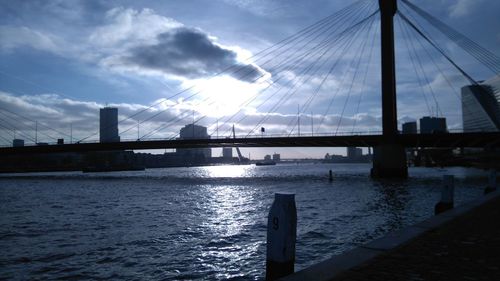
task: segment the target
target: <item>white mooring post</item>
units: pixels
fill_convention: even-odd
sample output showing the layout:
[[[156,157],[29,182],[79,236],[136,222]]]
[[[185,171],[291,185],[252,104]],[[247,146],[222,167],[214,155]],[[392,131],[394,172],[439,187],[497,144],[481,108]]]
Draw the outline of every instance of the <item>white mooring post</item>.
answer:
[[[294,272],[295,252],[296,235],[297,217],[295,201],[295,194],[288,194],[276,193],[274,201],[269,212],[267,230],[267,249],[266,272],[266,280],[269,281],[278,279]]]
[[[496,190],[496,170],[494,169],[490,169],[489,174],[488,181],[488,185],[485,189],[484,192],[486,194],[492,192]]]
[[[443,184],[441,192],[441,200],[435,206],[435,215],[436,215],[453,208],[454,206],[454,176],[452,175],[444,175],[443,178]]]

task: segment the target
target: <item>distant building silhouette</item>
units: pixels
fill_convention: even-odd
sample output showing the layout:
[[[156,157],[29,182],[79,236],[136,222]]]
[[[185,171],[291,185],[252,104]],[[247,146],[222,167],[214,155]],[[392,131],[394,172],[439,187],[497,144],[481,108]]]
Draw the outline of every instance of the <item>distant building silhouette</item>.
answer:
[[[120,137],[118,131],[118,109],[110,107],[105,107],[100,109],[100,143],[109,142],[120,142]]]
[[[272,160],[276,162],[280,162],[281,160],[281,155],[277,153],[274,153],[272,156]]]
[[[233,156],[232,151],[233,150],[232,147],[225,147],[223,148],[222,149],[222,155],[224,159],[232,159]]]
[[[12,144],[14,148],[15,147],[23,147],[24,145],[24,140],[22,139],[14,139]]]
[[[478,85],[470,85],[462,87],[461,92],[463,126],[464,132],[468,132],[487,131],[492,132],[500,130],[500,76],[497,76],[489,80],[485,81]]]
[[[420,133],[424,134],[439,133],[446,133],[447,129],[446,118],[440,117],[430,117],[426,117],[420,118],[419,122],[420,124]]]
[[[347,147],[347,157],[349,160],[353,160],[360,159],[362,156],[362,150],[361,148],[353,147]]]
[[[326,163],[367,163],[371,161],[372,159],[372,155],[370,154],[363,155],[362,149],[357,147],[346,147],[347,151],[347,156],[332,154],[327,153],[324,158],[323,162]]]
[[[415,121],[411,121],[413,122],[407,122],[402,125],[402,133],[405,134],[416,134],[418,132],[417,127],[417,122]]]
[[[189,124],[180,129],[179,139],[185,140],[192,139],[210,139],[210,135],[208,135],[207,131],[207,127],[202,126],[193,124]],[[206,159],[212,158],[211,148],[188,148],[186,149],[176,149],[177,154],[183,155],[187,157],[203,157]]]

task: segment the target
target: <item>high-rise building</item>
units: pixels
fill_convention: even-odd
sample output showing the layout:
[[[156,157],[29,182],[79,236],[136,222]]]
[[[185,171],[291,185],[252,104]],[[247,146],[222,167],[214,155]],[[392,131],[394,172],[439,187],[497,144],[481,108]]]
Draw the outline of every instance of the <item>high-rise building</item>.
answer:
[[[202,126],[193,124],[189,124],[180,129],[179,139],[210,139],[210,135],[208,135],[207,131],[207,127]],[[175,151],[179,154],[190,157],[198,157],[202,155],[207,159],[212,157],[211,148],[189,148],[185,149],[178,149]]]
[[[447,129],[446,118],[442,117],[430,117],[426,117],[420,118],[419,122],[420,124],[420,133],[424,134],[439,133],[446,133]]]
[[[470,85],[462,87],[461,91],[462,109],[463,128],[464,132],[493,131],[500,131],[500,75],[476,85]]]
[[[100,109],[100,143],[107,142],[120,142],[120,137],[118,131],[118,109],[110,107],[105,107]]]
[[[413,121],[411,122],[407,122],[402,125],[402,133],[405,134],[416,134],[417,132],[417,122]]]

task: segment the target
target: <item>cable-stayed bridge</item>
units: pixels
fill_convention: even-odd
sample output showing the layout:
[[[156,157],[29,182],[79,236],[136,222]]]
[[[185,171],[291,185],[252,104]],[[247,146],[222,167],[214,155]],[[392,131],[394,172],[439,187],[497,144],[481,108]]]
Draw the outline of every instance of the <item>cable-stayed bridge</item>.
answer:
[[[0,150],[0,155],[27,153],[46,153],[69,152],[103,151],[133,149],[140,150],[150,149],[181,148],[202,148],[209,147],[213,148],[222,147],[347,147],[351,146],[366,147],[375,147],[384,144],[386,141],[383,135],[349,135],[343,136],[339,135],[337,136],[331,136],[271,137],[223,138],[215,139],[160,140],[126,141],[101,143],[97,142],[93,143],[57,144],[50,145],[15,147],[5,147]],[[457,133],[435,134],[406,134],[397,136],[395,141],[406,147],[439,147],[443,148],[452,147],[468,147],[493,148],[500,147],[500,138],[498,133],[494,132],[484,132],[480,133]]]
[[[204,89],[196,86],[189,87],[119,120],[111,126],[128,125],[119,134],[123,135],[137,129],[137,138],[131,141],[97,142],[93,139],[99,132],[94,133],[68,144],[37,145],[41,132],[49,139],[74,136],[5,108],[0,108],[1,129],[14,131],[13,135],[29,140],[34,144],[21,147],[0,147],[0,154],[74,152],[131,149],[184,148],[191,147],[322,147],[365,146],[375,147],[374,167],[379,167],[379,174],[406,174],[405,147],[500,147],[500,130],[484,132],[479,128],[474,132],[459,132],[435,134],[417,134],[403,135],[398,132],[397,86],[396,79],[400,74],[396,64],[395,29],[403,40],[400,44],[406,51],[407,57],[411,64],[407,69],[415,79],[420,95],[411,97],[416,103],[425,104],[428,114],[442,116],[445,105],[439,103],[440,96],[424,66],[424,57],[432,65],[460,101],[453,78],[448,75],[442,61],[469,84],[484,88],[467,70],[462,67],[423,24],[427,23],[447,39],[459,47],[492,75],[500,74],[500,58],[407,0],[363,0],[354,3],[282,40],[274,45],[254,55],[247,64],[233,64],[213,76],[215,77],[229,76],[258,86],[258,95],[251,95],[238,105],[239,111],[213,120],[206,114],[193,115],[187,110],[179,110],[178,105],[165,103],[182,97],[183,101],[198,99],[194,104],[216,109],[218,101],[209,96],[202,96]],[[377,69],[381,91],[381,133],[356,133],[358,119],[354,118],[346,122],[349,111],[354,116],[358,116],[365,93],[372,91],[367,83],[370,78],[369,71],[374,64]],[[177,134],[158,138],[157,134],[185,123],[200,124],[204,123],[214,131],[209,139],[179,139]],[[257,134],[264,127],[269,128],[265,123],[277,118],[277,113],[288,105],[291,100],[300,102],[297,112],[297,118],[287,118],[276,133]],[[139,126],[165,116],[169,116],[157,126],[139,135]],[[316,121],[316,127],[311,123],[311,134],[300,132],[301,118]],[[219,137],[219,129],[222,136],[230,136],[230,126],[244,123],[251,124],[241,128],[237,137]],[[495,104],[482,105],[487,116],[496,124]],[[253,116],[253,121],[243,110],[249,106],[258,109],[260,114]],[[314,104],[322,104],[320,114],[309,114]],[[475,115],[474,109],[462,104],[462,111]],[[22,129],[19,124],[34,123],[35,129]],[[380,49],[380,64],[375,59],[376,49]],[[9,144],[9,136],[1,135],[3,141]],[[329,94],[327,98],[323,95],[326,87]],[[328,86],[333,79],[337,85]],[[336,114],[337,118],[332,118],[332,113]],[[148,113],[147,117],[137,118]]]

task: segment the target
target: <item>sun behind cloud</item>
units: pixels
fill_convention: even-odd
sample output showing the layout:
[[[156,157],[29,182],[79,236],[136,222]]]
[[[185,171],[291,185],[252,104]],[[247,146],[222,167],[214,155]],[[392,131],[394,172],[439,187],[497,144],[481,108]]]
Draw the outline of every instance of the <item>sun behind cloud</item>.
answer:
[[[219,118],[232,115],[245,108],[255,105],[258,101],[259,92],[268,85],[264,81],[264,79],[258,83],[248,83],[229,76],[220,76],[209,79],[199,79],[186,81],[183,87],[188,87],[195,86],[191,92],[199,93],[194,104],[198,112],[211,117]]]

